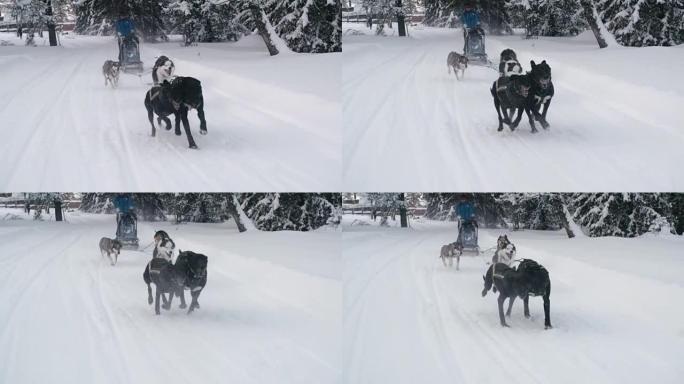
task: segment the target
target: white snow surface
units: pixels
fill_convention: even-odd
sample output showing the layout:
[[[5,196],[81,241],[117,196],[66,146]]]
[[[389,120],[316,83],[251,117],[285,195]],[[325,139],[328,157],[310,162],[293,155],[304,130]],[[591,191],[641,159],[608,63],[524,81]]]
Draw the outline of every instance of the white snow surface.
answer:
[[[684,116],[679,110],[684,103],[684,80],[680,63],[684,61],[684,46],[637,48],[616,47],[600,50],[591,32],[572,38],[543,38],[528,41],[518,36],[487,36],[486,48],[491,61],[498,63],[500,52],[506,48],[514,48],[525,71],[530,71],[530,60],[545,61],[551,65],[555,92],[547,117],[551,129],[533,135],[524,113],[518,129],[512,133],[506,125],[503,132],[497,132],[498,121],[489,89],[498,76],[497,70],[470,64],[463,80],[459,81],[447,72],[446,57],[450,51],[463,52],[462,30],[421,27],[409,28],[410,37],[375,36],[362,24],[344,23],[343,80],[343,180],[346,189],[373,191],[419,190],[442,191],[641,191],[645,190],[680,191],[684,188],[684,174],[677,169],[684,159]]]
[[[524,319],[522,300],[516,300],[506,329],[499,325],[496,297],[491,291],[482,298],[483,276],[493,252],[484,252],[481,256],[467,255],[461,256],[460,271],[445,268],[439,258],[440,246],[457,239],[456,223],[413,221],[411,229],[383,228],[376,225],[351,225],[365,220],[359,216],[344,216],[343,236],[344,331],[343,374],[345,383],[429,383],[433,384],[484,383],[583,383],[622,384],[651,382],[681,384],[684,374],[681,358],[684,354],[684,310],[682,306],[684,261],[681,251],[684,238],[672,236],[644,236],[637,238],[567,238],[564,232],[481,230],[479,244],[483,250],[495,246],[497,235],[506,233],[517,249],[517,257],[535,259],[548,269],[552,285],[550,312],[553,329],[545,330],[542,298],[530,297],[531,320]]]
[[[260,36],[248,36],[236,43],[213,43],[185,48],[177,42],[141,45],[141,54],[146,70],[142,76],[121,73],[119,89],[105,88],[101,69],[105,59],[117,60],[117,43],[112,37],[62,36],[63,47],[47,47],[42,39],[37,39],[38,47],[25,47],[12,33],[0,33],[0,38],[16,45],[0,47],[0,115],[2,139],[0,146],[4,164],[0,169],[0,189],[40,191],[227,191],[306,191],[339,190],[341,186],[341,135],[340,54],[293,54],[270,57]],[[199,135],[199,122],[195,110],[189,113],[190,129],[200,150],[189,150],[186,136],[157,128],[157,137],[152,137],[143,101],[152,81],[150,72],[156,57],[163,54],[175,61],[176,75],[197,77],[202,83],[208,131],[206,136]]]
[[[336,383],[341,381],[341,312],[340,233],[332,231],[296,232],[247,232],[241,234],[230,224],[203,224],[139,223],[138,232],[141,248],[150,243],[155,229],[165,229],[179,248],[208,255],[208,282],[199,299],[201,307],[190,315],[178,308],[177,298],[170,310],[156,317],[153,307],[147,304],[147,291],[141,275],[151,255],[151,247],[143,251],[123,250],[115,267],[101,257],[98,246],[100,236],[115,237],[115,216],[67,213],[68,222],[32,221],[19,209],[1,209],[0,214],[0,374],[1,383]]]

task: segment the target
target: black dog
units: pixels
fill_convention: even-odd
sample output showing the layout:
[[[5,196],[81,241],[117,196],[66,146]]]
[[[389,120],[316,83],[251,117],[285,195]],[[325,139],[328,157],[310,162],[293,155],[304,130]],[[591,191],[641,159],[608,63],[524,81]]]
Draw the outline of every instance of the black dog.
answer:
[[[483,298],[493,286],[499,291],[498,306],[500,321],[502,326],[508,327],[505,321],[503,310],[503,304],[506,298],[509,298],[509,305],[505,316],[510,316],[513,303],[516,297],[522,298],[524,302],[524,317],[530,318],[528,303],[529,295],[538,296],[542,296],[544,304],[545,324],[545,329],[551,328],[550,315],[550,301],[551,285],[548,272],[544,267],[534,261],[529,259],[524,259],[516,269],[511,268],[504,264],[500,263],[491,265],[483,277],[484,283],[484,288],[482,292]],[[496,268],[496,274],[503,277],[494,277],[493,268]]]
[[[515,130],[519,123],[522,117],[522,112],[528,107],[528,98],[531,85],[530,75],[513,75],[509,77],[501,77],[494,82],[490,91],[493,97],[499,121],[498,131],[502,131],[504,122],[509,125],[511,131]],[[516,110],[518,114],[515,121],[511,121]],[[532,127],[532,132],[536,132],[536,128]]]
[[[155,113],[165,122],[167,131],[171,126],[168,116],[173,113],[175,117],[175,135],[181,135],[180,126],[180,121],[182,120],[184,128],[189,144],[189,148],[198,148],[190,131],[187,115],[189,108],[196,108],[200,121],[200,132],[203,136],[207,134],[207,127],[203,107],[204,105],[201,84],[199,80],[189,77],[176,77],[172,82],[164,81],[161,85],[152,87],[146,94],[144,103],[148,112],[148,116],[152,129],[152,137],[156,134],[153,118]]]
[[[153,258],[147,265],[143,274],[143,279],[147,285],[148,293],[148,304],[155,302],[155,314],[160,315],[160,297],[163,301],[163,308],[167,310],[171,308],[171,303],[174,293],[178,295],[178,291],[182,289],[183,276],[177,274],[173,264],[165,259],[161,258]],[[150,283],[154,283],[156,288],[155,293],[156,299],[153,300]],[[169,294],[168,301],[165,294]]]
[[[207,281],[207,264],[208,260],[206,256],[187,251],[185,252],[180,252],[175,265],[163,258],[154,258],[148,264],[143,274],[143,278],[148,288],[148,304],[155,302],[155,314],[160,315],[160,297],[163,302],[163,308],[167,310],[170,309],[173,297],[175,295],[179,296],[181,300],[180,308],[185,308],[186,304],[183,291],[186,287],[191,290],[192,301],[188,310],[188,314],[194,311],[195,308],[199,308],[198,298]],[[153,301],[150,283],[155,283],[156,291],[155,293],[156,297]],[[170,294],[167,301],[165,294]]]
[[[163,55],[158,57],[154,65],[152,70],[152,74],[153,84],[157,85],[165,81],[170,79],[173,75],[175,71],[175,65],[172,60],[167,57]]]
[[[551,79],[551,69],[544,59],[538,66],[534,61],[531,61],[531,70],[528,74],[531,80],[531,87],[528,98],[528,104],[526,110],[533,132],[536,131],[534,120],[538,120],[544,129],[548,129],[549,127],[546,117],[551,100],[554,95],[554,88]],[[543,112],[539,112],[543,104]]]
[[[207,269],[208,259],[205,255],[199,254],[189,251],[181,251],[176,261],[175,265],[177,272],[182,274],[185,278],[183,284],[183,289],[179,289],[181,304],[180,308],[185,308],[186,305],[184,295],[184,289],[189,289],[192,298],[188,313],[191,313],[195,308],[199,309],[198,297],[205,286],[207,282]]]

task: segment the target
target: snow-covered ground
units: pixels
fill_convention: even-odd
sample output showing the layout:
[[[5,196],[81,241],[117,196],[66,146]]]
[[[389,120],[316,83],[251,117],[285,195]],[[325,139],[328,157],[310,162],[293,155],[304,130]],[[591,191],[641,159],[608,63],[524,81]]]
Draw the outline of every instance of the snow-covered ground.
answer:
[[[495,63],[503,48],[514,48],[525,70],[530,70],[530,60],[546,60],[552,68],[555,93],[548,115],[551,130],[532,135],[526,115],[515,132],[497,132],[498,121],[489,89],[498,75],[495,70],[469,65],[463,82],[447,73],[446,58],[449,51],[463,51],[463,38],[461,29],[409,28],[409,38],[373,36],[363,24],[344,23],[343,86],[343,183],[348,190],[394,191],[398,190],[465,191],[603,191],[607,190],[638,191],[646,190],[675,191],[684,189],[684,176],[677,166],[684,161],[684,116],[679,110],[684,103],[684,79],[679,65],[684,61],[684,47],[614,48],[599,50],[591,32],[572,38],[543,38],[527,41],[518,36],[488,36],[487,52]]]
[[[67,223],[31,221],[19,210],[1,208],[0,213],[0,383],[335,383],[341,381],[341,300],[339,231],[293,232],[249,232],[241,234],[230,224],[204,224],[138,223],[141,247],[150,243],[154,229],[166,229],[180,249],[200,252],[209,256],[208,283],[199,300],[201,308],[189,316],[175,304],[171,310],[155,317],[153,307],[147,305],[147,291],[141,275],[152,251],[123,251],[116,266],[112,267],[99,254],[98,243],[101,236],[114,237],[114,216],[67,213]]]
[[[0,39],[16,45],[0,47],[0,116],[2,139],[0,145],[4,165],[0,167],[0,190],[52,191],[56,190],[115,191],[243,191],[266,190],[298,191],[339,190],[341,185],[341,137],[340,54],[284,54],[270,58],[259,36],[249,36],[236,43],[201,44],[196,47],[182,48],[179,43],[141,44],[141,55],[147,71],[142,78],[122,73],[118,89],[105,88],[101,68],[106,59],[117,59],[117,44],[112,37],[62,36],[63,47],[50,48],[39,38],[37,48],[25,47],[12,33],[0,33]],[[158,130],[156,137],[152,137],[143,101],[151,80],[150,70],[157,56],[164,54],[174,59],[177,75],[197,77],[202,82],[209,135],[201,137],[196,112],[190,112],[190,126],[200,150],[189,150],[185,134],[177,138],[172,131]]]
[[[445,268],[439,258],[440,246],[456,239],[455,223],[416,221],[411,229],[383,228],[376,225],[351,225],[353,220],[368,221],[359,216],[345,216],[343,231],[344,296],[343,303],[344,322],[343,383],[370,383],[569,383],[681,383],[684,379],[684,366],[680,363],[684,352],[684,307],[680,304],[684,293],[684,258],[681,251],[684,238],[671,236],[643,236],[639,238],[568,238],[563,232],[525,231],[508,232],[508,237],[517,247],[518,257],[536,259],[549,270],[552,283],[551,304],[552,330],[544,330],[542,298],[530,298],[531,321],[524,318],[522,302],[517,300],[507,329],[499,325],[495,293],[481,298],[486,261],[493,254],[461,257],[461,271]],[[480,245],[484,250],[495,245],[496,238],[504,230],[480,230]]]

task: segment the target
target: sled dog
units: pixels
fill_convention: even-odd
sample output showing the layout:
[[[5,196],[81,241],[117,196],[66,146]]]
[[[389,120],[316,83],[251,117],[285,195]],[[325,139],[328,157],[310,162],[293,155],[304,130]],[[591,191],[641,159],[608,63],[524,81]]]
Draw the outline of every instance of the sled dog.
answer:
[[[153,84],[157,85],[167,80],[170,81],[175,71],[175,65],[173,61],[166,56],[162,55],[163,56],[158,57],[153,67],[152,72]]]
[[[508,77],[512,75],[519,75],[523,73],[522,67],[518,60],[515,52],[511,49],[504,49],[501,53],[500,57],[499,70],[499,77]]]
[[[103,65],[102,70],[103,75],[105,79],[105,88],[108,83],[114,88],[118,87],[118,83],[121,66],[119,62],[115,62],[111,60],[107,60]]]
[[[99,247],[103,258],[106,254],[109,259],[112,266],[116,264],[119,255],[122,247],[122,245],[118,240],[112,239],[106,237],[102,237],[99,243]]]
[[[457,242],[454,242],[449,244],[443,245],[440,252],[440,257],[445,267],[449,266],[449,267],[453,266],[453,259],[456,258],[456,269],[459,270],[460,257],[463,252],[463,247],[461,243]]]
[[[447,61],[448,72],[450,75],[452,68],[454,73],[459,80],[464,77],[464,72],[467,67],[468,63],[468,58],[464,55],[462,55],[456,52],[451,52],[448,54]],[[459,78],[459,72],[460,71],[461,75]]]

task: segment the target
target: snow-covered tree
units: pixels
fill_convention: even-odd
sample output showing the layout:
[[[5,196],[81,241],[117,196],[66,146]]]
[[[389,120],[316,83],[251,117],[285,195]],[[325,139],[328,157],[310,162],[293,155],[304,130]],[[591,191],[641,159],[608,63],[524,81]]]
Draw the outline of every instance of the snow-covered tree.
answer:
[[[513,12],[522,12],[522,16],[523,24],[526,29],[527,36],[573,36],[578,34],[586,29],[586,24],[579,0],[516,0],[508,3],[507,9]]]
[[[597,7],[606,26],[620,44],[628,46],[671,46],[684,43],[684,0],[595,0]]]
[[[264,6],[270,20],[279,36],[286,42],[289,48],[296,52],[311,52],[315,53],[328,52],[338,52],[342,51],[341,34],[341,1],[337,0],[268,0]]]
[[[654,193],[595,193],[591,194],[577,194],[572,196],[571,210],[573,214],[574,221],[581,226],[589,236],[609,236],[634,237],[649,232],[658,232],[665,231],[669,232],[673,230],[671,211],[667,195]]]
[[[252,193],[250,194],[239,194],[237,198],[240,203],[240,208],[252,221],[258,229],[269,231],[284,230],[293,230],[304,231],[313,230],[328,224],[339,224],[341,217],[341,195],[333,193]]]
[[[210,42],[231,40],[236,41],[243,35],[249,31],[237,21],[238,11],[235,1],[217,0],[172,0],[164,10],[169,21],[172,33],[179,33],[184,35],[187,44],[194,42]]]

